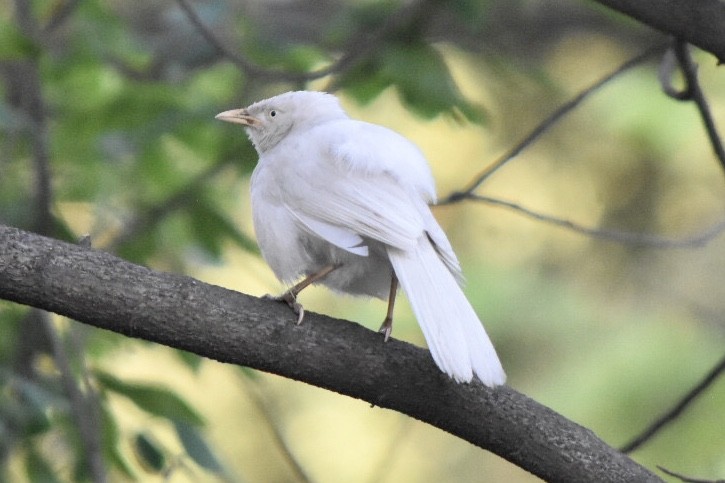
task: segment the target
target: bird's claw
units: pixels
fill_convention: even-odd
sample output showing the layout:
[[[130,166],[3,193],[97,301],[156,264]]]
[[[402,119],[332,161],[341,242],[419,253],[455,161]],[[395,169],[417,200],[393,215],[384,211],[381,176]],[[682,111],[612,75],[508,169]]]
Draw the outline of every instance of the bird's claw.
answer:
[[[304,318],[305,312],[303,307],[300,303],[296,302],[294,302],[294,303],[290,305],[294,313],[298,315],[297,322],[296,320],[296,325],[300,325],[302,322]]]
[[[288,291],[279,296],[275,296],[268,294],[264,295],[262,298],[266,300],[272,300],[286,303],[298,317],[296,321],[296,325],[300,325],[303,321],[305,312],[303,306],[296,300],[296,296],[292,292]]]
[[[392,319],[386,318],[381,326],[378,331],[380,333],[384,335],[384,342],[388,341],[392,332]]]

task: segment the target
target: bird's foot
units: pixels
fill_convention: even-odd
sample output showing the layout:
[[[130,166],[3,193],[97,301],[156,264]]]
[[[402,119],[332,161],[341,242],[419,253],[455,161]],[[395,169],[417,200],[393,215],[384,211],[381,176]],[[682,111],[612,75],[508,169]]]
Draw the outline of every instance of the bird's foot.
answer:
[[[393,324],[392,318],[388,317],[387,316],[378,331],[380,333],[384,335],[384,342],[387,342],[392,332],[392,322]]]
[[[278,296],[274,296],[269,294],[263,296],[262,298],[266,300],[272,300],[286,303],[298,317],[295,325],[300,325],[302,322],[305,314],[303,306],[296,300],[296,296],[292,291],[287,291],[282,294]]]

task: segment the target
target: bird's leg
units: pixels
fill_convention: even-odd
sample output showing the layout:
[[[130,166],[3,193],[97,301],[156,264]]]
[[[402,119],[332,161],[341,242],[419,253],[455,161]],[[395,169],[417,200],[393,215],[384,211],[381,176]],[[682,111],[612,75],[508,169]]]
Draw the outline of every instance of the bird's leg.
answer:
[[[297,325],[301,324],[304,317],[304,307],[296,300],[297,296],[303,289],[320,280],[339,267],[341,265],[328,264],[318,271],[307,276],[301,281],[279,296],[266,295],[262,298],[285,302],[298,316],[296,323]]]
[[[384,334],[384,341],[387,342],[392,332],[394,306],[398,287],[398,279],[394,272],[392,274],[388,304],[386,316],[378,332]]]

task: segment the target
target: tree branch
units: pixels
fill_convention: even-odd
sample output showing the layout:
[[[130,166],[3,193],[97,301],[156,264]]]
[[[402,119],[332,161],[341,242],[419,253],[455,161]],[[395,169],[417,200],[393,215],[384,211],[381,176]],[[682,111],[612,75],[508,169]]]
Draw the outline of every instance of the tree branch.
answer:
[[[36,57],[20,61],[15,67],[20,74],[19,78],[23,83],[23,87],[18,91],[23,93],[22,106],[29,120],[29,135],[31,139],[35,182],[34,202],[36,207],[34,216],[33,229],[39,233],[50,234],[55,233],[55,220],[52,213],[53,195],[50,164],[49,134],[45,103],[43,98],[40,62]],[[89,477],[96,483],[105,483],[107,479],[101,444],[101,427],[95,399],[91,388],[85,394],[81,391],[72,371],[70,360],[55,326],[51,322],[49,314],[40,313],[36,315],[41,322],[52,344],[54,357],[61,375],[62,383],[71,406],[71,415],[76,424],[82,447],[81,459],[88,472]],[[15,0],[15,15],[18,26],[25,36],[37,42],[40,37],[40,29],[32,11],[32,6],[30,0]]]
[[[236,65],[241,71],[250,76],[263,80],[268,80],[292,82],[305,82],[343,72],[355,66],[359,61],[377,50],[381,42],[393,33],[402,29],[417,18],[422,13],[434,6],[435,0],[420,0],[407,3],[396,12],[388,16],[385,22],[371,34],[366,30],[355,36],[348,49],[339,59],[329,65],[314,71],[306,72],[293,72],[274,69],[268,69],[257,65],[247,59],[221,42],[210,28],[205,25],[188,0],[175,0],[188,19],[206,41],[216,49],[218,53]]]
[[[245,388],[246,395],[249,397],[256,410],[261,416],[262,421],[266,424],[274,444],[294,475],[296,481],[300,483],[311,483],[314,481],[307,474],[307,472],[285,440],[284,436],[277,423],[266,401],[258,387],[248,381],[248,376],[240,372],[241,375],[239,379]]]
[[[697,67],[692,58],[689,51],[688,46],[683,40],[677,39],[674,46],[674,52],[686,81],[686,96],[678,100],[689,100],[695,103],[714,152],[721,165],[725,170],[725,148],[720,137],[707,100],[700,86],[697,73]],[[725,31],[725,23],[721,26]]]
[[[74,376],[69,355],[65,348],[64,343],[47,312],[40,312],[39,316],[51,341],[55,360],[59,370],[63,387],[66,394],[71,403],[71,416],[76,425],[83,444],[84,456],[89,469],[89,474],[94,483],[104,483],[108,481],[106,470],[102,454],[102,423],[97,404],[96,396],[92,388],[88,386],[84,394]]]
[[[660,235],[594,228],[585,226],[566,219],[534,211],[518,203],[476,194],[469,194],[465,199],[481,202],[494,206],[506,208],[529,218],[566,229],[572,232],[584,235],[596,239],[614,242],[627,245],[651,247],[661,249],[684,249],[704,247],[711,241],[721,235],[725,230],[725,219],[718,221],[695,233],[679,238],[664,237]]]
[[[662,466],[657,465],[659,469],[668,475],[672,476],[686,483],[725,483],[725,479],[709,480],[703,479],[699,479],[688,477],[670,470]]]
[[[171,214],[191,203],[192,195],[199,190],[205,183],[218,174],[231,163],[231,159],[226,159],[210,166],[191,179],[188,183],[169,196],[146,211],[136,210],[133,218],[126,222],[122,230],[108,243],[101,248],[110,251],[115,252],[118,248],[151,230]]]
[[[412,416],[492,452],[548,481],[572,481],[647,482],[662,481],[655,475],[597,438],[593,433],[506,386],[492,390],[480,384],[457,384],[439,371],[426,350],[394,339],[383,345],[377,333],[352,323],[308,312],[305,323],[296,327],[286,306],[206,284],[185,276],[161,273],[123,261],[111,255],[0,225],[0,298],[56,312],[97,327],[193,352],[219,361],[252,367],[325,388]]]
[[[722,32],[725,25],[725,3],[719,0],[594,0],[594,1],[628,16],[661,31],[672,35],[715,55],[720,63],[725,62],[725,37]]]
[[[45,105],[42,94],[40,69],[38,59],[32,59],[18,61],[14,67],[19,74],[16,79],[23,84],[17,91],[22,93],[21,106],[28,119],[28,133],[31,140],[35,181],[35,191],[34,195],[35,209],[33,229],[39,233],[52,234],[54,223],[51,208],[53,198],[50,167],[50,158],[48,144],[48,131]],[[27,37],[35,40],[39,37],[37,24],[32,14],[31,6],[29,0],[16,0],[14,4],[16,21],[22,33]]]
[[[577,108],[581,103],[605,85],[628,70],[640,64],[652,56],[666,51],[665,44],[654,46],[628,60],[611,72],[599,79],[562,105],[540,123],[521,141],[513,147],[494,163],[488,166],[473,178],[464,189],[451,194],[436,204],[440,205],[455,203],[471,196],[488,178],[534,143],[551,128],[558,124],[560,120]]]
[[[637,449],[647,442],[665,426],[679,417],[690,404],[702,393],[713,384],[721,374],[725,373],[725,357],[707,373],[705,377],[676,403],[674,407],[656,420],[639,435],[619,450],[625,453],[629,453]]]

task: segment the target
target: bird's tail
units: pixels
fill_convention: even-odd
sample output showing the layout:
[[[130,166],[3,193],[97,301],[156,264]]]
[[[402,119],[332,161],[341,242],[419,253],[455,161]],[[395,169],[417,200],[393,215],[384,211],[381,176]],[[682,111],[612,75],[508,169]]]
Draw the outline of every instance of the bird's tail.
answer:
[[[420,238],[416,249],[404,251],[393,248],[387,250],[395,272],[409,300],[427,342],[433,358],[440,369],[458,382],[471,382],[474,373],[485,385],[492,387],[503,384],[506,376],[493,346],[478,317],[451,273],[442,261],[426,236]]]

